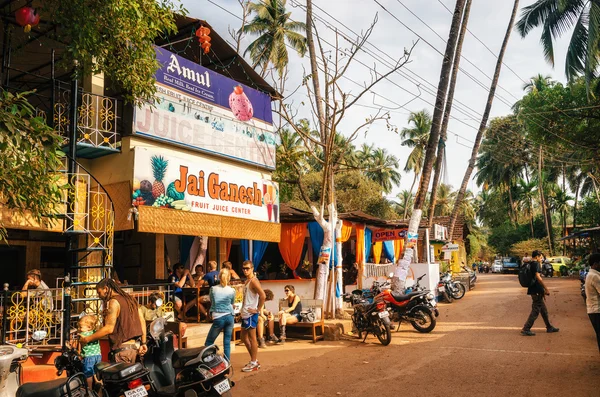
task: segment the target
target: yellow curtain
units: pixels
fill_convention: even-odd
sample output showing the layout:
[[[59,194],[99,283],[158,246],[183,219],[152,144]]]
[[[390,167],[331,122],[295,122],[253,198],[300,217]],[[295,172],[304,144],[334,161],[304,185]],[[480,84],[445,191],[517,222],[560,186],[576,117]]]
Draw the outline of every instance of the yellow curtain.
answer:
[[[382,250],[382,243],[381,241],[374,243],[372,249],[373,251],[374,263],[379,265],[381,256]]]
[[[396,239],[398,240],[394,240],[394,251],[395,261],[398,262],[401,258],[402,252],[403,254],[404,240],[402,239]]]
[[[338,236],[336,239],[337,242],[343,242],[341,243],[348,241],[351,235],[352,229],[352,222],[344,220],[342,226],[341,232],[341,236]]]
[[[293,272],[294,278],[301,278],[295,273],[301,259],[304,244],[307,230],[307,223],[281,223],[281,239],[278,246],[283,259],[287,265]]]
[[[364,272],[365,254],[365,224],[355,224],[356,232],[356,262],[358,266],[358,273],[357,280],[358,288],[362,290],[362,280]]]

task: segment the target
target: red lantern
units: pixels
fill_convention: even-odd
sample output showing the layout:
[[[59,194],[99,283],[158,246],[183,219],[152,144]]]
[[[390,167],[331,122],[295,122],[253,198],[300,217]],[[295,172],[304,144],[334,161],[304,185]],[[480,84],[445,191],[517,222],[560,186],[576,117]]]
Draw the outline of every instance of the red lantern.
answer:
[[[210,40],[211,42],[211,37],[209,36],[210,32],[210,29],[206,27],[201,26],[196,32],[196,35],[198,39],[200,44],[204,51],[204,54],[208,54],[210,50],[211,45]]]
[[[34,8],[26,6],[19,9],[15,12],[15,17],[18,24],[23,27],[25,32],[30,32],[32,27],[38,25],[40,21],[40,16]]]

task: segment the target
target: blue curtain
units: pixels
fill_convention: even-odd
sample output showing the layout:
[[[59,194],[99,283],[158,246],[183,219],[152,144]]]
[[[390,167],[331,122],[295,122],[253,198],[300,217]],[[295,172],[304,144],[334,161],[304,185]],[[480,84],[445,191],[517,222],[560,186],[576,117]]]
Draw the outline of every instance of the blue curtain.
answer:
[[[308,228],[310,236],[311,243],[313,250],[314,256],[318,258],[320,251],[320,249],[324,239],[324,234],[323,230],[319,224],[315,221],[308,223]]]
[[[372,232],[369,228],[365,228],[365,262],[368,262],[370,256],[372,245]]]
[[[393,263],[395,263],[394,245],[394,241],[384,241],[383,244],[383,250],[385,257],[391,261]]]
[[[266,250],[267,246],[268,246],[268,242],[256,240],[253,240],[253,258],[252,260],[254,265],[254,269],[257,270]]]
[[[241,241],[240,239],[240,244],[244,260],[249,260],[249,241],[247,240],[242,239]]]

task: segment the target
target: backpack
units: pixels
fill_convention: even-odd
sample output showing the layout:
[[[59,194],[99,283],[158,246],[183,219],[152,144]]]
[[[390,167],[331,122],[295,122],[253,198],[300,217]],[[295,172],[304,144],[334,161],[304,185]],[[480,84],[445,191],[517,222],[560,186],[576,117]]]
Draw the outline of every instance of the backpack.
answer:
[[[532,262],[526,262],[528,263],[523,263],[519,269],[518,276],[519,281],[520,285],[524,288],[528,288],[532,286],[534,284],[535,280],[533,273],[531,269]]]

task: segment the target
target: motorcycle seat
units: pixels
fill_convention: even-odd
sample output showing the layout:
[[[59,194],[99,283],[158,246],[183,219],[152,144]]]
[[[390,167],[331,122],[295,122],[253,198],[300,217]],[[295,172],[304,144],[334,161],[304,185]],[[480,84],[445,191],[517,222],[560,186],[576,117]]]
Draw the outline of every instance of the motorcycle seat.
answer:
[[[421,291],[415,291],[417,292],[413,292],[406,294],[404,294],[392,292],[391,294],[394,299],[398,302],[404,301],[408,300],[414,296],[420,295],[424,293]]]
[[[44,382],[30,383],[26,383],[20,386],[16,393],[16,397],[61,397],[67,395],[70,388],[72,395],[80,395],[75,391],[86,386],[82,377],[75,377],[70,379],[62,378]]]
[[[108,365],[99,365],[104,363],[99,363],[96,367],[97,370],[103,380],[111,382],[127,380],[133,377],[138,377],[144,374],[146,371],[141,363],[124,363],[122,362],[113,364],[109,363],[105,363]]]
[[[193,348],[179,349],[174,352],[172,356],[172,360],[173,368],[177,369],[182,368],[190,361],[197,358],[203,351],[206,347],[199,347],[197,348]]]

